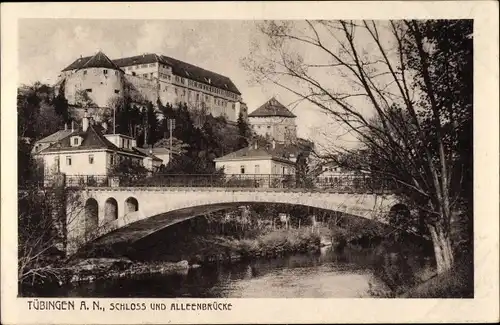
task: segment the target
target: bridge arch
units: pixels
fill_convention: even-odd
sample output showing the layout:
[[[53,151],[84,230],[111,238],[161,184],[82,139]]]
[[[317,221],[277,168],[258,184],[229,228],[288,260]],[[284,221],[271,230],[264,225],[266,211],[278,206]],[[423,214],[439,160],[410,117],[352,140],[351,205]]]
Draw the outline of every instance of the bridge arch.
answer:
[[[103,204],[107,203],[108,208],[102,209],[106,216],[102,219],[109,220],[109,227],[100,232],[98,238],[92,239],[95,245],[110,245],[114,242],[124,241],[131,242],[174,224],[205,213],[255,203],[292,204],[333,211],[385,223],[387,214],[398,200],[394,195],[376,194],[340,193],[329,191],[311,191],[272,189],[256,189],[184,188],[163,189],[155,188],[115,188],[117,189],[93,190],[90,194]],[[118,206],[115,202],[121,202],[123,211],[118,214]]]
[[[104,220],[107,222],[111,221],[119,219],[118,218],[118,204],[116,200],[112,196],[105,201],[105,209]]]
[[[134,197],[129,197],[125,200],[124,211],[125,215],[129,213],[134,212],[139,210],[139,204],[138,200]]]
[[[88,233],[94,231],[98,226],[98,221],[99,219],[98,214],[99,208],[97,200],[93,198],[90,198],[86,200],[85,205],[85,232]]]

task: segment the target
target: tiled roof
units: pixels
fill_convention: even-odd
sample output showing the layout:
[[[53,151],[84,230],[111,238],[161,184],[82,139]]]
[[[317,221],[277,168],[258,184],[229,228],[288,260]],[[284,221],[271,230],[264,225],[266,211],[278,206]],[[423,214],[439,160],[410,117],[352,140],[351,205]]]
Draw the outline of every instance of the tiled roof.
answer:
[[[241,95],[240,91],[237,88],[233,83],[230,78],[196,66],[173,58],[161,55],[161,59],[163,60],[165,64],[172,66],[173,74],[190,79],[225,90]]]
[[[147,156],[141,152],[134,149],[129,149],[119,148],[107,139],[100,131],[100,127],[96,125],[90,124],[86,132],[81,130],[72,132],[66,137],[57,142],[45,149],[39,153],[47,153],[63,151],[75,151],[95,149],[106,149],[114,151],[128,153],[137,155],[142,156]],[[70,141],[72,136],[74,136],[77,135],[83,138],[82,143],[78,146],[71,146]]]
[[[121,70],[115,63],[106,56],[103,52],[99,51],[99,52],[92,56],[80,58],[76,60],[62,71],[66,71],[85,68],[91,68],[96,67],[101,68],[105,68],[117,70]]]
[[[96,130],[95,126],[91,124],[86,131],[81,131],[81,130],[73,132],[67,137],[58,142],[43,150],[42,149],[42,153],[48,152],[52,152],[72,150],[95,149],[103,149],[118,150],[118,147],[105,138],[103,134],[97,130]],[[77,135],[83,138],[82,143],[78,146],[71,146],[70,139],[71,141],[71,136],[75,136]]]
[[[259,147],[249,146],[241,149],[219,158],[214,159],[214,161],[240,160],[261,159],[270,159],[293,163],[293,162],[289,160],[290,154],[285,151],[282,146],[278,146],[277,143],[274,150],[271,146],[265,147]]]
[[[247,115],[250,117],[270,117],[274,116],[285,117],[290,117],[292,118],[297,117],[291,112],[283,105],[273,97],[268,101],[258,108],[249,114]]]
[[[186,78],[222,89],[230,91],[239,95],[242,95],[230,78],[179,60],[167,56],[150,53],[129,57],[112,60],[112,63],[116,66],[121,67],[144,64],[154,63],[158,62],[172,67],[173,74],[182,77]],[[62,71],[65,71],[79,69],[85,66],[94,57],[84,57],[77,60]],[[107,60],[102,60],[104,64]],[[94,64],[91,61],[90,64]]]
[[[37,141],[35,142],[40,143],[55,142],[59,141],[68,136],[74,131],[70,130],[60,130],[48,136]]]

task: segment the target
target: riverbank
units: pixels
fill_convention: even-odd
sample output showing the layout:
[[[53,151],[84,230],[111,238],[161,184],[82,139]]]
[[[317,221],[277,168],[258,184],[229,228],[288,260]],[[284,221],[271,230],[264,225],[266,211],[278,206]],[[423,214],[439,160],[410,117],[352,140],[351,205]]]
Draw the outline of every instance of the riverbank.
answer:
[[[203,234],[179,237],[178,233],[168,233],[148,241],[151,245],[142,245],[138,243],[136,249],[128,257],[133,260],[144,261],[161,261],[176,262],[180,260],[186,260],[191,264],[198,264],[203,265],[218,262],[231,262],[258,257],[271,257],[290,253],[315,252],[319,250],[321,243],[321,237],[317,231],[312,232],[310,228],[291,229],[264,230],[253,236],[245,238],[212,234]]]

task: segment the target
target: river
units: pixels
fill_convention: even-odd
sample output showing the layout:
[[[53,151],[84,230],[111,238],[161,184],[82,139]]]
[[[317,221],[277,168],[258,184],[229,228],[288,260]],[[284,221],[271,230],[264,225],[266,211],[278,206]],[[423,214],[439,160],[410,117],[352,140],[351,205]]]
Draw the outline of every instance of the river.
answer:
[[[205,265],[201,267],[187,270],[182,273],[166,275],[151,275],[100,281],[89,283],[53,288],[44,292],[39,292],[39,296],[76,297],[135,297],[154,298],[158,297],[239,298],[295,298],[299,297],[314,298],[349,298],[370,297],[371,288],[382,288],[384,284],[374,275],[370,265],[370,253],[365,250],[356,251],[348,249],[341,253],[337,253],[328,248],[323,248],[319,254],[295,254],[290,256],[241,262],[231,264]]]

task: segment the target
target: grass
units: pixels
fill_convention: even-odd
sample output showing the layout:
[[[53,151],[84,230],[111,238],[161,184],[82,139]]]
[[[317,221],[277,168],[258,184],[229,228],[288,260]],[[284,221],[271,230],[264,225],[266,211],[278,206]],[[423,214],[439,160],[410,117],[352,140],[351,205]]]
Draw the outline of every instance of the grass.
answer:
[[[238,253],[245,257],[260,256],[274,256],[281,255],[285,253],[296,252],[305,252],[319,249],[320,241],[320,237],[316,234],[311,232],[310,229],[305,228],[301,229],[276,230],[261,235],[254,239],[249,239],[235,240]]]
[[[473,298],[474,296],[473,274],[472,270],[459,264],[459,265],[446,272],[439,274],[424,282],[410,289],[398,298]]]

